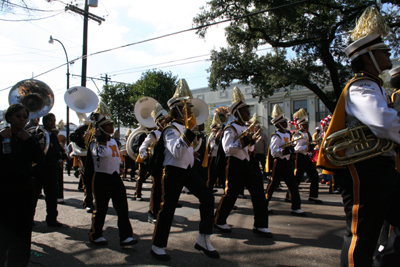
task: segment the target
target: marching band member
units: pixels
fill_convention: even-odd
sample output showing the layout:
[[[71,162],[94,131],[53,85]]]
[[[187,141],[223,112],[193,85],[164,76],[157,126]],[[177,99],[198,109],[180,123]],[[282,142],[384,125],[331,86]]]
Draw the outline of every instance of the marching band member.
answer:
[[[218,176],[217,171],[217,167],[215,161],[217,154],[220,141],[220,136],[221,138],[222,132],[221,121],[219,115],[215,113],[210,127],[212,131],[208,139],[205,154],[202,165],[205,168],[207,168],[207,184],[208,188],[212,191],[213,187],[216,182]]]
[[[49,113],[42,117],[42,121],[44,128],[48,133],[50,138],[50,143],[49,148],[45,156],[45,160],[40,164],[34,167],[36,192],[38,200],[42,187],[46,196],[45,198],[47,215],[46,220],[47,225],[53,227],[61,227],[64,225],[57,220],[58,212],[57,208],[58,172],[59,165],[62,160],[63,147],[61,147],[57,137],[51,130],[55,128],[56,122],[56,118],[53,113]]]
[[[196,135],[192,131],[196,124],[196,117],[191,113],[190,102],[192,95],[186,81],[181,79],[173,97],[168,101],[168,105],[171,111],[171,117],[175,119],[164,130],[157,145],[155,156],[163,161],[156,163],[156,168],[163,168],[162,186],[163,190],[163,194],[161,208],[159,212],[153,236],[151,253],[156,259],[164,261],[170,260],[170,256],[166,253],[164,249],[167,245],[168,238],[177,202],[183,187],[185,186],[200,200],[200,213],[199,236],[194,248],[202,251],[208,256],[212,258],[219,258],[219,253],[215,250],[211,244],[210,239],[213,229],[214,198],[211,192],[207,187],[204,181],[193,168],[195,158],[191,144]],[[182,100],[182,97],[187,97],[187,100]]]
[[[88,177],[83,174],[85,170],[86,162],[86,156],[77,155],[75,151],[72,153],[78,162],[79,169],[75,173],[79,174],[79,187],[83,182],[84,188],[84,194],[83,205],[86,210],[89,213],[93,212],[94,207],[93,203],[92,182],[91,176],[85,181],[84,177]],[[86,136],[86,132],[88,129],[88,123],[85,121],[77,127],[70,135],[70,140],[83,150],[86,149],[86,145],[85,140]]]
[[[95,210],[93,210],[91,231],[89,235],[91,243],[98,245],[107,245],[108,241],[103,236],[103,227],[108,208],[109,199],[112,199],[113,205],[117,213],[118,219],[118,225],[120,241],[120,246],[126,246],[135,244],[139,241],[132,236],[132,228],[129,220],[126,190],[120,176],[120,164],[121,160],[118,147],[117,141],[110,136],[114,133],[113,122],[110,118],[110,112],[104,103],[100,102],[98,108],[93,116],[96,120],[95,141],[91,142],[89,146],[85,175],[90,175],[94,170],[93,181],[93,193],[95,201]]]
[[[297,183],[299,184],[305,172],[307,173],[311,181],[308,201],[309,200],[311,203],[320,204],[324,203],[318,198],[319,182],[319,178],[318,173],[314,164],[313,164],[309,155],[313,150],[314,144],[311,143],[312,139],[311,135],[308,130],[309,125],[307,112],[303,108],[292,115],[296,117],[299,130],[295,132],[293,136],[293,140],[297,140],[295,143],[294,151],[296,154],[295,175]]]
[[[373,255],[382,226],[385,219],[393,226],[400,226],[400,213],[399,198],[400,186],[398,174],[395,169],[395,153],[394,149],[374,157],[359,158],[359,162],[346,165],[344,169],[337,166],[327,157],[323,142],[318,161],[318,166],[335,172],[335,178],[339,178],[346,218],[346,228],[341,258],[341,266],[372,266]],[[386,142],[385,137],[400,145],[400,120],[397,111],[389,107],[387,94],[383,86],[383,81],[378,77],[383,71],[392,68],[390,49],[381,38],[385,36],[386,25],[375,8],[369,7],[361,16],[352,35],[354,41],[344,50],[351,61],[352,70],[356,74],[347,84],[340,96],[328,130],[326,135],[325,140],[332,134],[354,124],[366,125],[371,132],[382,142]],[[339,156],[354,155],[354,148],[338,151]],[[374,28],[366,28],[362,25],[370,25],[375,21]]]
[[[28,266],[31,250],[31,239],[33,219],[34,219],[35,191],[34,181],[32,177],[32,162],[39,163],[45,158],[43,151],[33,136],[23,129],[28,121],[29,111],[26,107],[20,104],[12,104],[8,108],[4,115],[5,119],[11,126],[11,128],[2,129],[0,133],[0,169],[1,173],[0,184],[0,221],[0,266],[4,266],[7,260],[7,266]]]
[[[131,199],[139,201],[143,200],[142,199],[142,186],[144,182],[150,175],[150,171],[148,167],[148,165],[143,162],[143,158],[141,158],[140,153],[140,148],[142,148],[142,152],[148,149],[149,144],[147,142],[146,146],[143,146],[145,139],[149,136],[144,133],[144,132],[135,136],[133,148],[134,152],[138,152],[139,154],[139,155],[136,160],[136,163],[138,163],[139,172],[138,173],[138,177],[136,181],[136,191],[134,197]],[[147,131],[151,132],[155,129],[153,128],[147,128]],[[146,151],[146,155],[147,157],[147,153]]]
[[[227,126],[223,131],[222,144],[224,150],[227,158],[226,175],[226,185],[225,192],[220,201],[215,217],[215,226],[220,232],[231,233],[231,228],[227,223],[227,219],[236,201],[238,196],[245,186],[251,194],[254,212],[254,221],[253,232],[268,238],[272,237],[272,233],[268,228],[268,219],[267,202],[263,190],[262,180],[258,179],[254,169],[250,163],[250,157],[248,151],[249,145],[253,145],[255,141],[252,139],[252,135],[238,137],[246,130],[245,124],[250,118],[249,106],[244,101],[244,97],[239,89],[236,86],[233,91],[233,99],[232,104],[229,109],[230,113],[235,116],[236,120]]]
[[[291,214],[296,215],[305,215],[305,213],[300,209],[301,203],[298,187],[294,175],[294,166],[291,156],[294,152],[294,147],[289,145],[285,147],[283,146],[291,140],[291,135],[287,128],[288,124],[284,112],[280,106],[276,104],[271,115],[272,118],[271,123],[278,129],[272,134],[271,138],[270,145],[266,167],[266,172],[272,172],[271,178],[271,182],[268,186],[266,196],[268,203],[269,203],[275,190],[279,185],[281,180],[283,179],[290,190],[292,206],[291,209]]]
[[[149,133],[139,149],[139,153],[140,157],[147,168],[149,168],[149,160],[148,149],[156,144],[154,142],[158,141],[165,126],[165,116],[168,114],[158,102],[151,114],[157,127],[157,129]],[[161,200],[161,176],[152,173],[153,184],[150,199],[150,205],[149,214],[148,218],[149,222],[155,223],[156,221],[158,212],[160,208]],[[138,192],[138,187],[135,191]]]

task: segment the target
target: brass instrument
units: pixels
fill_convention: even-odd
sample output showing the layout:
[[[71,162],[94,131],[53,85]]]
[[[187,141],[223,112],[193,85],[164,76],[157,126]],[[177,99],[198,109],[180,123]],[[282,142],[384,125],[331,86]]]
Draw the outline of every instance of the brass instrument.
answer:
[[[352,164],[375,157],[381,154],[389,151],[395,147],[396,143],[388,139],[378,139],[366,125],[356,125],[351,127],[341,130],[330,135],[326,138],[323,144],[323,148],[327,159],[330,163],[336,166],[343,166]],[[350,148],[354,148],[354,152],[350,155],[345,155],[345,151]]]
[[[136,160],[138,156],[138,153],[135,153],[132,148],[133,144],[133,141],[138,134],[144,133],[148,134],[149,132],[146,128],[152,128],[156,127],[156,125],[152,117],[151,118],[151,113],[155,106],[158,102],[154,99],[150,97],[144,97],[135,102],[134,113],[136,118],[139,123],[139,127],[133,130],[129,136],[127,140],[126,145],[127,154],[134,160]]]
[[[190,127],[188,125],[188,109],[187,105],[188,101],[190,98],[189,96],[181,96],[183,97],[179,97],[175,99],[181,101],[184,103],[184,107],[183,109],[185,114],[184,115],[184,123],[186,128]]]
[[[320,137],[319,137],[316,139],[309,142],[307,142],[307,145],[318,142],[322,140],[322,135],[321,133]]]
[[[87,122],[86,113],[92,112],[97,108],[99,100],[97,96],[93,91],[88,88],[80,86],[75,86],[69,88],[64,95],[64,100],[67,106],[71,109],[75,111],[79,119],[80,124]],[[87,147],[91,141],[94,137],[95,129],[90,123],[86,132],[85,141],[86,147],[82,148],[72,141],[72,148],[76,155],[81,156],[87,156]]]
[[[29,120],[28,124],[29,128],[25,127],[29,133],[34,134],[38,134],[43,137],[38,142],[44,145],[44,153],[46,154],[49,148],[50,144],[50,136],[48,132],[41,126],[30,126],[35,123],[35,119],[37,119],[49,113],[52,108],[54,104],[54,96],[53,92],[49,86],[43,82],[38,80],[32,79],[27,79],[21,81],[14,85],[10,91],[8,100],[10,105],[19,103],[25,106],[29,111]]]
[[[284,148],[294,145],[294,143],[302,139],[304,139],[304,134],[301,134],[298,138],[294,138],[294,139],[286,143],[281,146],[280,147],[280,148]]]
[[[259,118],[258,120],[258,116],[257,119],[256,119],[249,125],[247,129],[246,129],[240,134],[236,136],[235,135],[234,142],[235,142],[244,136],[247,135],[247,134],[255,125],[260,123]]]

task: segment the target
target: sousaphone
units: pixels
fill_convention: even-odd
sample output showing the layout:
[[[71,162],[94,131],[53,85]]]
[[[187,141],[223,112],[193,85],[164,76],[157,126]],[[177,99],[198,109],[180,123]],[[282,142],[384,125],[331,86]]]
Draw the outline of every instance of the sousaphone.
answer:
[[[9,93],[8,101],[10,105],[19,103],[25,106],[29,111],[29,119],[28,123],[25,127],[26,130],[32,134],[40,135],[44,136],[38,141],[44,144],[44,153],[47,153],[50,143],[50,138],[48,133],[43,127],[39,126],[31,126],[40,118],[49,113],[52,108],[54,104],[54,96],[53,92],[48,85],[41,81],[33,79],[27,79],[19,82],[13,86]]]
[[[92,112],[97,108],[99,101],[98,97],[93,91],[88,88],[81,86],[76,86],[68,88],[64,95],[64,101],[68,107],[76,112],[79,119],[79,123],[82,124],[87,122],[87,118],[86,113]],[[74,152],[79,156],[87,156],[87,148],[82,148],[72,141],[72,147]]]
[[[191,98],[191,104],[194,106],[190,109],[196,118],[196,124],[197,126],[202,124],[205,123],[208,118],[209,114],[209,109],[207,104],[202,100],[197,98],[193,98],[192,100]],[[200,148],[202,144],[202,139],[198,140],[197,137],[196,137],[192,144],[193,148],[194,151],[198,151]]]
[[[152,128],[157,127],[151,114],[155,107],[158,102],[154,99],[150,97],[143,97],[136,102],[134,108],[134,113],[137,120],[140,124],[138,128],[134,129],[127,139],[126,146],[127,152],[130,157],[135,161],[138,155],[138,154],[133,151],[132,147],[134,138],[139,134],[145,133],[148,134],[149,132],[146,128]]]

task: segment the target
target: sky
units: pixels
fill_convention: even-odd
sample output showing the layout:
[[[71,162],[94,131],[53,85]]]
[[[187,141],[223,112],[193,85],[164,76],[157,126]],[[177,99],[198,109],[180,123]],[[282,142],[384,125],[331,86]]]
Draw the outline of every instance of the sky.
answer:
[[[226,46],[224,30],[226,23],[211,27],[205,39],[201,39],[192,31],[99,54],[90,56],[93,53],[192,28],[192,20],[200,11],[200,7],[206,5],[206,0],[172,0],[168,1],[154,0],[141,1],[135,0],[98,0],[98,8],[90,8],[89,12],[106,19],[100,25],[94,21],[89,21],[88,32],[88,45],[87,76],[99,79],[107,74],[113,81],[131,83],[136,82],[144,71],[155,68],[165,71],[170,71],[179,78],[185,78],[191,89],[207,87],[209,75],[206,70],[210,67],[209,56],[211,50]],[[33,11],[29,14],[16,6],[11,14],[0,13],[0,110],[5,110],[9,106],[8,95],[11,87],[21,80],[28,79],[57,67],[67,62],[62,46],[57,42],[49,44],[50,35],[64,44],[70,61],[82,56],[83,30],[83,17],[70,11],[64,11],[67,1],[26,0],[27,4],[33,8],[52,12]],[[64,100],[67,66],[65,65],[57,69],[35,78],[49,85],[55,96],[55,104],[51,111],[56,115],[57,122],[62,119],[66,122],[66,106]],[[82,60],[76,60],[70,67],[70,86],[80,86],[81,78],[73,75],[81,75]],[[87,80],[86,86],[97,94],[104,84],[101,80]],[[70,111],[70,122],[78,123],[78,118],[74,111]],[[72,1],[83,10],[84,0]],[[5,21],[7,20],[23,20],[21,21]]]

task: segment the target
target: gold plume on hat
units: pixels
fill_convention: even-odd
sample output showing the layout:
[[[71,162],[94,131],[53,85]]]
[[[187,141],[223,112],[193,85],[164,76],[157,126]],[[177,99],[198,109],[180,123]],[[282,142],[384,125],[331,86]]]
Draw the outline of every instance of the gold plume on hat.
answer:
[[[126,131],[126,136],[129,136],[132,132],[131,128],[130,130],[129,128],[127,132]]]
[[[160,103],[157,103],[155,106],[154,110],[151,112],[151,116],[154,118],[156,118],[156,117],[158,113],[159,112],[163,110],[164,110]]]
[[[176,98],[185,96],[189,96],[190,99],[194,98],[193,97],[192,92],[191,92],[187,83],[185,79],[180,79],[177,87],[173,96],[173,98]]]
[[[292,115],[298,119],[300,119],[304,117],[308,117],[308,115],[305,109],[303,108],[302,108],[295,113]]]
[[[63,120],[60,120],[57,125],[56,128],[60,130],[66,129],[65,128]]]
[[[110,117],[111,119],[111,113],[110,111],[104,102],[100,101],[96,110],[95,113],[97,113],[104,116],[105,117],[109,119]]]
[[[355,41],[361,38],[369,35],[374,33],[379,34],[383,37],[387,36],[391,29],[387,24],[385,20],[378,10],[374,7],[371,6],[366,8],[360,17],[357,21],[356,27],[352,30],[351,37],[353,41]]]
[[[260,123],[258,115],[257,115],[255,112],[253,116],[249,121],[250,125],[251,124],[255,122],[256,123]]]
[[[236,85],[233,89],[233,92],[232,103],[241,102],[239,101],[245,102],[245,99],[242,93],[238,87]]]
[[[220,117],[218,113],[215,113],[211,124],[211,128],[212,128],[216,126],[220,126],[222,123]]]
[[[280,116],[283,116],[284,114],[284,112],[282,108],[277,104],[275,104],[273,108],[273,110],[271,114],[271,117],[275,119],[276,118]]]

